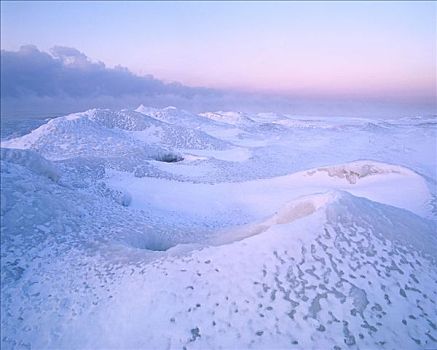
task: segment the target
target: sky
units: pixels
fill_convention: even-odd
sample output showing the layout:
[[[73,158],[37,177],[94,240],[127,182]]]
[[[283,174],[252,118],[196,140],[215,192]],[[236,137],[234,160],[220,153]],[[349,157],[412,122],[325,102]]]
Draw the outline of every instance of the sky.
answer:
[[[203,87],[238,93],[252,93],[291,98],[374,101],[387,101],[435,106],[436,84],[436,2],[260,2],[181,2],[89,2],[7,2],[1,1],[1,47],[3,51],[18,51],[22,45],[34,45],[42,52],[50,52],[54,46],[73,48],[86,55],[92,63],[102,62],[108,70],[121,65],[137,76],[151,75],[164,83],[178,82],[188,87]]]

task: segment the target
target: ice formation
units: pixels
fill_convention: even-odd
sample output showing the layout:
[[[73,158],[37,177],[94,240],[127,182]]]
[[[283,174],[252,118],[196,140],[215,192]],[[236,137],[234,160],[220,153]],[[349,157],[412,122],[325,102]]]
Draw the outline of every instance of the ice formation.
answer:
[[[2,349],[106,349],[110,348],[153,349],[394,349],[437,348],[437,193],[436,118],[428,117],[379,120],[344,118],[310,118],[270,113],[209,112],[196,114],[170,107],[162,109],[141,106],[134,110],[92,110],[44,121],[30,132],[17,130],[3,136],[1,146],[1,301]]]

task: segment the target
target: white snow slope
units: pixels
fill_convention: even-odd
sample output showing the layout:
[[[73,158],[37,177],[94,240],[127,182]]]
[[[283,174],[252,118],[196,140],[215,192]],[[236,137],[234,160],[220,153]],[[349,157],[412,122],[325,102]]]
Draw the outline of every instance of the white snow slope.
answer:
[[[24,136],[1,141],[1,349],[430,349],[437,348],[437,143],[437,118],[421,117],[393,120],[375,120],[344,118],[310,118],[268,113],[208,112],[198,115],[172,107],[160,109],[141,106],[135,110],[93,110],[52,119]]]

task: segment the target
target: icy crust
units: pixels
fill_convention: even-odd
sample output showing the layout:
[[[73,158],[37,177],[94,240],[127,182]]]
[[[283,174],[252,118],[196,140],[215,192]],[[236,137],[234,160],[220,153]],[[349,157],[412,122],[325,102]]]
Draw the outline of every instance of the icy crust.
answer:
[[[97,157],[104,157],[112,155],[122,156],[135,150],[149,157],[159,149],[159,147],[147,147],[126,137],[123,130],[105,128],[98,124],[87,116],[94,114],[93,110],[88,112],[53,119],[30,133],[19,138],[2,142],[2,147],[11,147],[25,149],[32,149],[37,151],[45,157],[52,160],[60,160],[78,157],[94,156]]]
[[[221,123],[206,119],[198,115],[191,113],[188,111],[179,109],[175,107],[171,106],[161,109],[157,108],[147,107],[141,104],[135,111],[145,115],[150,116],[156,119],[170,124],[183,125],[187,127],[194,128],[199,128],[203,124],[211,124],[211,122],[214,122],[213,125],[220,126],[227,126]]]
[[[362,226],[372,226],[374,235],[379,239],[388,242],[394,242],[408,249],[415,250],[430,257],[437,265],[437,222],[424,219],[416,215],[409,211],[372,201],[365,198],[355,197],[346,192],[342,192],[332,204],[327,207],[327,214],[328,222],[340,224],[346,226],[356,223]]]
[[[90,119],[102,126],[111,129],[116,128],[132,132],[133,137],[148,143],[157,143],[177,148],[198,149],[210,149],[219,150],[228,148],[230,145],[223,141],[209,135],[204,132],[180,125],[176,126],[139,112],[127,110],[118,111],[104,110],[91,110]]]
[[[370,176],[388,174],[399,174],[413,176],[418,176],[413,172],[403,167],[389,164],[365,160],[343,164],[317,168],[318,169],[308,170],[306,173],[311,176],[319,172],[326,172],[331,177],[336,177],[342,179],[346,179],[349,183],[354,184],[362,178]]]
[[[284,348],[302,349],[349,348],[418,349],[436,346],[436,323],[432,316],[437,312],[435,286],[437,274],[435,261],[413,247],[408,248],[385,234],[388,228],[380,231],[386,220],[394,220],[412,234],[416,233],[418,221],[423,235],[429,238],[434,234],[427,222],[416,216],[405,216],[404,212],[392,207],[386,216],[386,206],[382,206],[344,194],[337,194],[315,212],[299,219],[272,226],[263,233],[235,243],[201,250],[191,254],[159,261],[143,269],[139,267],[121,281],[118,296],[93,320],[104,333],[106,320],[113,319],[115,331],[103,339],[104,346],[125,347],[141,346],[201,349],[208,348]],[[121,313],[129,316],[134,326],[122,328]],[[89,334],[90,346],[98,346],[102,344]],[[359,212],[347,212],[352,201]],[[430,248],[436,250],[435,240],[427,240]],[[375,227],[375,216],[381,221],[381,226]],[[328,197],[317,195],[314,202]],[[134,294],[133,302],[126,301]]]
[[[299,219],[312,215],[318,211],[325,213],[328,222],[333,223],[337,222],[347,225],[352,221],[354,222],[364,220],[365,224],[374,226],[376,235],[381,239],[401,244],[406,247],[417,250],[431,258],[437,258],[435,251],[437,244],[437,236],[432,232],[437,232],[437,222],[426,220],[406,210],[379,203],[360,197],[356,197],[345,191],[332,190],[327,192],[302,196],[286,203],[272,216],[257,223],[246,225],[236,229],[221,231],[210,243],[215,245],[226,244],[260,234],[268,230],[275,225],[282,225],[291,223]],[[383,217],[375,218],[375,213],[383,213]],[[404,218],[401,225],[398,221],[401,214]]]
[[[1,179],[1,345],[2,349],[106,349],[110,348],[197,349],[276,349],[423,349],[437,347],[437,293],[436,221],[425,220],[430,193],[427,183],[435,184],[435,124],[432,119],[383,122],[334,118],[323,122],[275,114],[250,115],[250,122],[221,122],[172,108],[139,112],[94,110],[55,119],[26,136],[2,142]],[[233,143],[239,148],[214,149],[202,142],[200,151],[187,151],[168,144],[186,145],[207,129],[226,145]],[[168,163],[156,160],[160,157],[184,157],[181,161]],[[194,130],[189,142],[182,141],[186,129]],[[279,122],[298,118],[297,124]]]
[[[105,127],[122,129],[128,131],[133,131],[133,137],[147,143],[157,143],[177,148],[196,149],[207,149],[220,150],[229,148],[229,144],[211,136],[202,131],[180,125],[176,126],[161,121],[139,112],[124,110],[118,112],[114,112],[107,110],[101,110],[93,113],[92,119]]]
[[[267,221],[268,227],[260,234],[229,244],[185,250],[171,250],[156,260],[148,261],[135,250],[119,247],[105,253],[101,246],[86,244],[88,230],[82,233],[80,245],[77,237],[72,241],[64,234],[65,241],[50,241],[50,250],[39,249],[40,255],[25,268],[21,261],[5,260],[5,270],[15,282],[2,285],[2,300],[8,300],[2,319],[3,332],[2,345],[7,348],[26,346],[41,348],[171,348],[201,349],[210,348],[293,348],[297,349],[346,348],[421,349],[435,346],[435,319],[437,293],[433,287],[437,282],[436,245],[432,223],[405,211],[352,196],[343,192],[330,192],[301,198],[287,204]],[[425,250],[413,243],[413,236],[418,229],[428,246]],[[408,242],[392,238],[390,222],[403,229],[395,234],[401,237],[409,236]],[[122,255],[137,256],[137,260],[120,264]],[[78,251],[58,249],[73,244]],[[125,218],[124,225],[132,228],[130,216]],[[105,219],[116,220],[115,212]],[[95,222],[94,232],[100,232]]]
[[[31,150],[17,149],[5,148],[1,148],[1,158],[2,162],[7,162],[15,164],[22,166],[31,171],[35,173],[46,177],[54,181],[58,181],[60,177],[60,173],[56,166],[51,162],[41,156],[36,152]]]
[[[8,176],[14,177],[21,172],[28,172],[49,179],[63,187],[71,189],[86,189],[90,192],[98,196],[108,198],[118,204],[128,207],[132,199],[128,192],[112,188],[102,181],[97,181],[103,179],[105,173],[105,169],[98,161],[87,163],[87,160],[80,160],[82,170],[78,166],[79,174],[72,174],[70,169],[63,164],[56,164],[44,158],[34,151],[18,149],[1,148],[1,156],[2,178]],[[11,203],[2,192],[2,197],[5,201],[2,205],[2,214]],[[7,193],[8,188],[4,187],[1,191]],[[34,181],[42,181],[38,176]]]

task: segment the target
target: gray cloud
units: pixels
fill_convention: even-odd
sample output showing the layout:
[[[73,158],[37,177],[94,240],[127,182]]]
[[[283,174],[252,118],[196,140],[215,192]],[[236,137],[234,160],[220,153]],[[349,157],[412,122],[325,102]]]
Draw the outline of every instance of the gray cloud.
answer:
[[[91,108],[128,108],[143,104],[159,107],[171,105],[197,112],[208,110],[224,110],[228,109],[249,112],[271,111],[298,114],[371,116],[375,115],[396,116],[427,112],[435,107],[435,104],[420,107],[401,104],[396,105],[376,102],[340,100],[313,98],[295,98],[258,94],[240,93],[203,88],[188,87],[178,83],[166,83],[150,75],[142,76],[135,75],[126,68],[119,66],[112,68],[106,67],[104,63],[91,61],[85,54],[74,48],[59,46],[55,46],[49,53],[41,51],[34,45],[23,46],[17,51],[1,50],[1,117],[55,116]]]
[[[1,50],[1,71],[2,97],[15,97],[28,96],[49,97],[86,98],[103,96],[118,97],[137,95],[149,96],[153,95],[174,94],[189,98],[197,94],[206,94],[211,93],[207,89],[186,87],[176,83],[167,84],[151,76],[136,76],[125,67],[107,68],[103,62],[93,63],[86,55],[74,48],[57,46],[52,49],[50,54],[39,50],[34,46],[22,46],[18,52]]]

